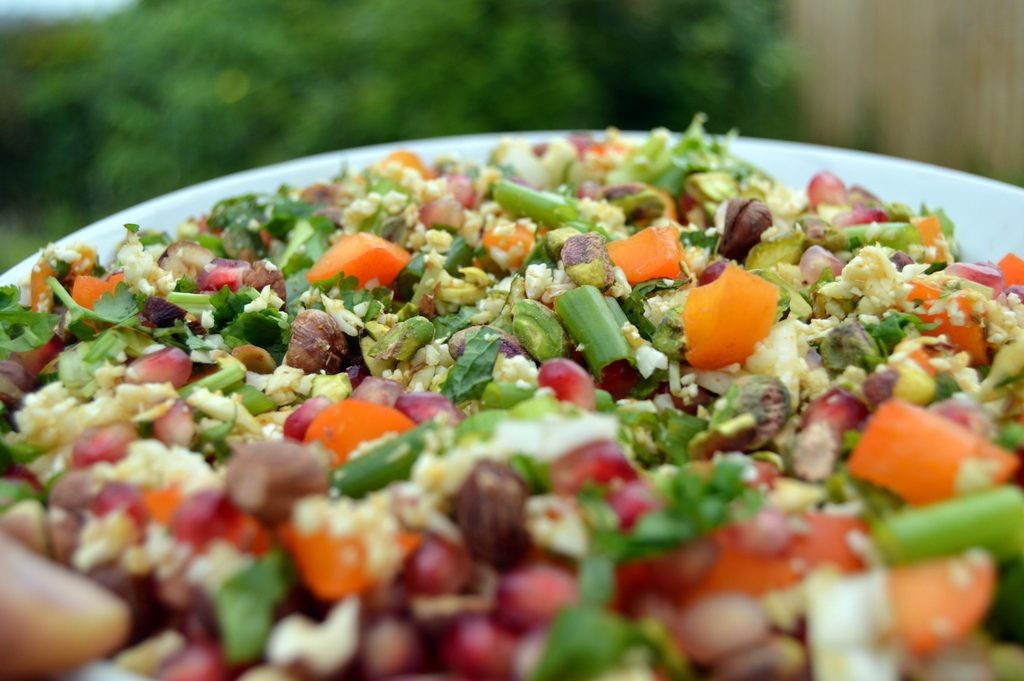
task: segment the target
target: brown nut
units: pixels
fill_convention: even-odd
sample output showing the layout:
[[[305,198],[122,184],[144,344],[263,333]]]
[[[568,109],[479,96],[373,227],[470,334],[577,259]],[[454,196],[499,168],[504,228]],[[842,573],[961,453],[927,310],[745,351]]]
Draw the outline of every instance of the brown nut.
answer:
[[[36,378],[21,365],[11,360],[0,361],[0,401],[9,406],[19,405],[24,394],[33,390],[36,384]]]
[[[277,296],[283,300],[287,298],[286,288],[284,278],[281,272],[264,260],[260,260],[253,263],[251,268],[243,272],[242,285],[261,291],[264,287],[269,286]]]
[[[177,278],[188,276],[194,279],[216,257],[213,252],[196,243],[187,241],[179,241],[169,244],[158,260],[158,266],[170,272]]]
[[[0,532],[4,532],[27,548],[41,555],[48,555],[48,547],[46,513],[41,503],[33,498],[19,502],[0,515]]]
[[[474,467],[458,491],[455,501],[455,516],[467,546],[475,558],[501,568],[514,564],[528,551],[531,544],[530,536],[526,527],[525,504],[529,494],[527,486],[521,476],[507,464],[491,461],[480,461]]]
[[[469,337],[484,330],[496,334],[500,337],[499,352],[507,358],[526,354],[525,350],[514,336],[496,327],[485,325],[483,326],[472,326],[454,333],[448,341],[448,349],[453,358],[458,358],[464,353],[466,341]]]
[[[148,323],[155,327],[162,328],[173,326],[176,321],[185,318],[187,313],[184,309],[162,298],[155,296],[151,296],[146,299],[141,317],[143,321]]]
[[[268,524],[274,524],[288,519],[294,504],[303,497],[326,493],[328,489],[328,470],[324,457],[310,447],[290,442],[263,442],[233,446],[233,454],[228,463],[226,477],[226,489],[229,497],[237,507]]]
[[[260,374],[267,374],[272,373],[276,369],[277,365],[272,356],[265,349],[252,345],[243,345],[233,349],[231,353],[233,357],[241,361],[248,371],[254,372]]]
[[[347,341],[336,321],[324,311],[311,309],[300,312],[292,322],[292,333],[285,360],[288,365],[300,369],[306,373],[318,373],[323,371],[329,374],[338,373],[342,368],[343,361],[348,351]]]
[[[721,237],[718,250],[723,257],[742,262],[750,251],[760,240],[762,233],[772,225],[773,220],[771,212],[766,205],[757,200],[736,198],[725,202]]]
[[[74,512],[83,512],[89,509],[95,496],[99,493],[100,486],[99,482],[89,471],[81,470],[72,470],[63,474],[52,487],[49,497],[49,505]]]

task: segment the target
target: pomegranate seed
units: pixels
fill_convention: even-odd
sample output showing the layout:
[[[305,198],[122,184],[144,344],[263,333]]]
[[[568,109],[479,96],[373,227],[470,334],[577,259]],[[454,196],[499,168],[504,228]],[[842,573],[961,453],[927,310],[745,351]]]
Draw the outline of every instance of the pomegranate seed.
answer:
[[[222,259],[217,258],[205,267],[196,280],[197,288],[201,291],[218,291],[226,285],[232,292],[236,292],[242,286],[245,273],[251,266],[247,261]]]
[[[719,278],[728,266],[728,261],[723,260],[719,260],[710,264],[700,275],[698,279],[698,286],[703,286],[711,283]]]
[[[189,447],[196,433],[196,427],[191,407],[182,400],[176,400],[166,412],[153,421],[153,431],[154,437],[169,446],[177,445],[183,447]]]
[[[517,642],[515,636],[488,617],[480,615],[466,615],[454,621],[446,631],[441,642],[441,656],[445,666],[458,674],[474,680],[499,680],[509,678]]]
[[[553,390],[557,399],[561,401],[570,402],[586,410],[594,410],[596,405],[596,396],[594,382],[589,373],[578,364],[570,360],[559,358],[543,362],[538,373],[538,386],[547,387]]]
[[[17,353],[12,353],[11,359],[22,365],[31,375],[36,376],[52,361],[59,355],[64,348],[65,344],[58,335],[54,335],[49,341],[40,347],[30,351]]]
[[[628,397],[630,392],[640,380],[640,375],[634,367],[626,360],[619,360],[605,367],[602,371],[599,387],[609,393],[615,399],[622,399]]]
[[[470,209],[474,208],[477,202],[477,198],[472,179],[466,175],[458,174],[446,175],[447,189],[459,203],[466,209]]]
[[[449,227],[458,229],[465,223],[465,216],[462,204],[454,198],[443,197],[426,203],[420,208],[419,215],[420,220],[427,229],[435,227]]]
[[[367,376],[353,391],[350,398],[370,402],[384,406],[393,407],[404,391],[404,387],[396,381],[372,376]]]
[[[113,463],[123,458],[127,455],[129,444],[137,439],[136,429],[132,425],[125,423],[116,423],[105,426],[90,428],[81,433],[73,446],[71,459],[72,467],[77,468],[85,468],[102,461]]]
[[[436,535],[428,535],[406,561],[403,575],[408,591],[413,594],[432,596],[457,593],[466,585],[472,574],[473,562],[466,548],[460,544],[456,544]]]
[[[192,363],[188,354],[176,347],[166,347],[155,352],[151,352],[136,359],[128,366],[124,379],[129,383],[137,384],[152,383],[171,383],[175,389],[180,388],[189,381],[192,371]]]
[[[683,546],[663,556],[647,561],[648,573],[647,585],[667,595],[677,596],[688,586],[696,583],[706,575],[717,559],[720,548],[710,537]]]
[[[170,657],[161,664],[157,672],[157,678],[161,681],[225,681],[230,677],[222,658],[220,650],[215,644],[203,641],[194,641],[187,646]]]
[[[39,492],[43,490],[43,485],[36,475],[22,464],[13,464],[8,469],[0,478],[0,479],[15,482],[22,482],[32,487],[34,491]]]
[[[681,613],[672,630],[678,644],[698,664],[708,664],[721,659],[732,653],[750,647],[766,639],[770,633],[770,623],[764,610],[756,599],[736,592],[706,597],[689,606]]]
[[[662,504],[646,481],[642,479],[638,479],[621,486],[610,493],[606,500],[618,517],[619,521],[619,527],[624,530],[630,530],[641,517],[654,510],[660,508]]]
[[[322,411],[332,404],[329,398],[322,396],[316,396],[306,401],[288,415],[283,426],[283,434],[285,438],[302,442],[310,424]]]
[[[812,284],[817,282],[826,270],[831,271],[833,277],[837,277],[842,273],[845,263],[830,251],[818,245],[813,245],[805,251],[801,257],[799,265],[803,283]]]
[[[231,537],[245,520],[245,516],[232,505],[221,490],[211,489],[198,492],[189,497],[176,511],[171,521],[171,532],[176,539],[199,550],[214,539]]]
[[[809,404],[803,416],[801,431],[816,422],[826,422],[840,441],[846,431],[860,428],[868,414],[867,407],[850,392],[842,388],[832,388]]]
[[[600,200],[602,197],[602,187],[599,183],[588,180],[580,184],[577,190],[577,197],[595,200]]]
[[[365,378],[371,375],[365,364],[361,363],[354,364],[346,368],[345,371],[349,378],[353,389],[359,387],[359,386]]]
[[[931,405],[930,410],[944,417],[949,420],[959,424],[976,434],[990,440],[995,434],[995,426],[987,413],[976,403],[968,398],[960,397],[953,397]]]
[[[1003,273],[997,266],[991,263],[955,263],[947,267],[944,271],[947,274],[972,281],[992,289],[995,296],[999,295],[1004,291],[1005,281]]]
[[[550,467],[550,475],[552,487],[555,493],[567,496],[575,495],[587,484],[607,485],[616,481],[629,482],[637,479],[637,473],[617,443],[607,440],[598,440],[578,447],[553,461]]]
[[[576,148],[578,160],[584,159],[587,151],[595,144],[594,139],[587,135],[578,134],[576,135],[570,135],[567,140],[571,144]]]
[[[410,623],[394,617],[384,617],[370,624],[364,633],[360,642],[360,665],[363,679],[372,680],[392,678],[402,674],[412,674],[423,670],[426,655],[421,637],[414,626]]]
[[[453,424],[460,423],[464,418],[463,412],[459,409],[446,397],[438,393],[426,392],[414,392],[401,394],[393,406],[418,424],[432,419],[441,414],[446,415],[448,423]]]
[[[777,479],[781,476],[781,472],[778,467],[770,463],[762,461],[754,461],[752,464],[755,471],[753,478],[746,483],[748,487],[768,491],[773,490]]]
[[[92,512],[97,516],[103,516],[117,510],[123,511],[133,519],[140,528],[148,522],[148,514],[144,506],[142,494],[135,485],[117,482],[110,482],[105,485],[93,500],[91,507]]]
[[[847,193],[845,185],[838,177],[827,171],[822,171],[812,177],[807,188],[807,192],[811,208],[816,210],[820,204],[840,205],[845,204],[847,200]]]
[[[833,218],[832,222],[835,227],[846,227],[856,225],[861,225],[875,223],[883,223],[888,222],[889,218],[886,212],[879,208],[868,208],[859,206],[851,210],[837,215]]]
[[[792,542],[793,532],[783,513],[777,509],[765,506],[749,520],[729,526],[723,533],[724,540],[736,548],[747,553],[762,556],[777,556],[783,553]]]
[[[562,568],[542,563],[536,563],[515,569],[502,575],[497,588],[496,613],[500,622],[515,631],[525,631],[547,623],[554,618],[560,609],[577,602],[579,596],[576,578],[571,572]]]

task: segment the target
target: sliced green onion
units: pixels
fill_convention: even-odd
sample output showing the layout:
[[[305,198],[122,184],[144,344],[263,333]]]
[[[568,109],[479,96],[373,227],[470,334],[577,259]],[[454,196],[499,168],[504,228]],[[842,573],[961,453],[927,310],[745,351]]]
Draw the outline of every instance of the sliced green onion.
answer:
[[[623,334],[622,327],[628,320],[615,300],[604,296],[593,286],[588,285],[567,291],[555,300],[555,309],[569,333],[579,346],[594,376],[599,377],[606,366],[620,360],[633,361],[633,353]]]
[[[199,315],[208,310],[213,310],[210,294],[178,292],[172,292],[167,295],[167,301],[193,314]]]
[[[276,410],[277,404],[266,395],[254,387],[249,385],[243,384],[231,393],[242,395],[242,404],[250,414],[255,416],[267,412]]]
[[[463,267],[468,267],[472,265],[474,250],[462,236],[458,236],[453,241],[448,251],[444,266],[444,268],[451,276],[458,276],[458,270]]]
[[[181,388],[178,393],[183,397],[187,397],[200,388],[205,388],[213,392],[219,391],[225,393],[245,380],[246,372],[244,366],[239,363],[234,363],[221,369],[214,373],[197,380]]]
[[[892,222],[894,223],[876,223],[844,227],[841,231],[852,243],[856,241],[862,246],[876,244],[903,251],[909,251],[912,245],[923,245],[920,234],[915,226],[909,223]]]
[[[332,474],[332,487],[335,492],[345,497],[360,498],[370,493],[383,488],[395,481],[408,479],[415,462],[424,449],[427,434],[433,431],[437,425],[435,421],[428,421],[408,431],[373,448],[365,454],[335,469]]]
[[[481,409],[508,409],[532,397],[536,391],[536,387],[532,385],[523,386],[515,382],[505,381],[493,381],[486,386],[481,396]]]
[[[1004,558],[1019,554],[1024,546],[1024,493],[1017,487],[1003,486],[995,489],[923,507],[904,510],[877,523],[872,529],[873,537],[885,556],[895,563],[911,562],[922,559],[956,554],[972,548],[985,549],[998,558]]]
[[[548,192],[542,192],[502,179],[495,186],[493,192],[494,199],[506,210],[518,216],[525,216],[554,228],[561,227],[564,223],[581,219],[578,210],[560,195]]]

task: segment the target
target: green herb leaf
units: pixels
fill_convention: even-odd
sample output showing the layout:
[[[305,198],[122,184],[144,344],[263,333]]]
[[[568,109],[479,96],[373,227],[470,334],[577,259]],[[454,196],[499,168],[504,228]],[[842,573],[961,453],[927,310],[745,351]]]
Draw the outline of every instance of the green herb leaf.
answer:
[[[600,606],[608,603],[613,597],[615,593],[615,564],[611,558],[602,554],[590,554],[580,563],[579,576],[579,586],[582,604]]]
[[[435,338],[442,338],[449,337],[456,332],[468,327],[471,323],[470,319],[478,311],[474,308],[470,307],[462,307],[456,312],[451,314],[435,317],[432,321],[435,328]]]
[[[26,352],[40,347],[50,340],[58,320],[56,315],[33,312],[19,304],[19,291],[16,285],[0,286],[0,359],[5,359],[13,352]]]
[[[458,359],[449,369],[446,377],[441,386],[441,393],[456,403],[478,399],[486,386],[492,379],[492,372],[500,346],[500,336],[486,328],[467,337],[463,354]]]
[[[274,550],[222,583],[215,598],[218,623],[223,637],[225,657],[230,664],[238,664],[254,661],[260,657],[273,622],[273,611],[291,588],[294,578],[291,567],[283,553]]]
[[[635,628],[624,618],[591,606],[580,606],[561,611],[552,625],[545,650],[528,681],[584,681],[597,677],[618,665],[626,654],[632,649],[642,645],[642,639]]]
[[[290,327],[286,319],[274,310],[268,309],[256,312],[244,312],[236,317],[233,321],[221,330],[221,334],[229,347],[233,348],[243,345],[253,345],[267,350],[279,364],[286,353],[290,334]]]
[[[717,233],[709,235],[704,230],[693,230],[691,231],[683,231],[680,236],[680,240],[684,245],[706,249],[710,252],[714,252],[718,242],[719,237]]]

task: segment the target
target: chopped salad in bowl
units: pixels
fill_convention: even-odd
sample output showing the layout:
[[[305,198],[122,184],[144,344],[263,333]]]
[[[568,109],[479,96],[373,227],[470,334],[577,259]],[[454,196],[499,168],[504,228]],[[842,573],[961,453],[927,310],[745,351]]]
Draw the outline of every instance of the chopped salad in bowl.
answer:
[[[1024,661],[1024,497],[1018,483],[1024,436],[1024,260],[1010,252],[997,263],[959,262],[953,222],[939,208],[910,206],[822,171],[803,190],[785,186],[705,133],[699,118],[679,137],[659,129],[637,142],[617,134],[570,136],[539,145],[504,139],[484,164],[399,151],[326,182],[228,198],[180,226],[175,236],[129,224],[113,259],[103,263],[91,244],[50,246],[42,252],[26,288],[0,287],[0,397],[3,409],[0,474],[0,612],[21,625],[0,635],[8,678],[39,674],[104,656],[123,669],[157,679],[755,680],[872,680],[1023,677]],[[39,648],[34,633],[64,629],[60,650]],[[40,609],[41,594],[88,607]],[[34,590],[9,577],[32,573]]]

